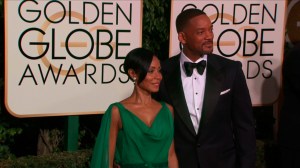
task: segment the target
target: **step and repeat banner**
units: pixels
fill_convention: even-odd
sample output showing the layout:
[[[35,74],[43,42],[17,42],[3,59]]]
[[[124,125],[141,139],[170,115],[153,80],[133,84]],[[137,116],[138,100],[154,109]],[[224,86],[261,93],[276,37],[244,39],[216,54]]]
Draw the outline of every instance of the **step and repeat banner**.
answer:
[[[131,49],[142,46],[142,0],[116,0],[112,1],[94,0],[67,0],[63,1],[31,0],[20,1],[12,0],[4,0],[5,10],[5,103],[8,110],[11,114],[17,117],[51,116],[66,115],[94,114],[103,113],[110,103],[118,101],[126,97],[131,93],[133,86],[124,72],[123,65],[124,58]]]
[[[109,0],[105,1],[95,0],[60,1],[34,0],[17,1],[13,0],[5,0],[5,104],[9,112],[16,117],[26,117],[95,114],[103,113],[110,104],[129,96],[133,88],[133,84],[129,80],[123,69],[124,56],[132,49],[142,45],[142,0]],[[293,43],[299,34],[290,32],[299,30],[300,24],[295,5],[299,4],[299,0],[292,0],[288,5],[286,0],[217,0],[213,1],[205,0],[171,0],[170,41],[170,57],[179,53],[180,49],[175,26],[176,16],[183,10],[190,8],[198,8],[206,12],[214,25],[214,53],[221,55],[230,59],[241,61],[254,106],[259,106],[272,104],[278,99],[281,86],[281,67],[283,60],[285,39]],[[287,26],[291,31],[285,36],[285,20],[291,20]]]
[[[214,39],[214,53],[221,55],[230,59],[241,61],[249,89],[253,105],[254,106],[270,105],[278,99],[281,85],[281,66],[283,61],[285,34],[285,17],[287,1],[283,0],[234,0],[213,0],[172,0],[171,12],[170,49],[170,57],[179,53],[180,48],[175,25],[175,21],[178,14],[183,10],[190,8],[197,8],[203,10],[209,17],[213,23]]]

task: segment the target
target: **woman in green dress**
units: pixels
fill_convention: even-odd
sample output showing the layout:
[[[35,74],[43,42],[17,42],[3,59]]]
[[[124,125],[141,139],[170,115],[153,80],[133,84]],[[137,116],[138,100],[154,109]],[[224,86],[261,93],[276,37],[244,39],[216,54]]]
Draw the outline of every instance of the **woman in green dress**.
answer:
[[[114,103],[109,106],[104,115],[101,122],[101,126],[97,138],[92,157],[91,168],[110,168],[114,167],[129,168],[178,168],[178,163],[174,148],[173,139],[174,132],[173,123],[173,108],[169,105],[163,102],[158,102],[152,98],[152,93],[158,92],[160,83],[162,79],[160,63],[159,59],[149,50],[142,48],[136,48],[129,52],[126,57],[124,63],[124,69],[127,74],[134,84],[134,89],[131,95],[127,98],[119,102]]]

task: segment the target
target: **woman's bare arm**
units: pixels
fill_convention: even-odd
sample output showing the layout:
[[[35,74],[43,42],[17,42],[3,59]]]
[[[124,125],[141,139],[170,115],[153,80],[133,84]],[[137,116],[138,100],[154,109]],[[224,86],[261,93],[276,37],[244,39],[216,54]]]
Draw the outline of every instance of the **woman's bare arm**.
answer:
[[[112,109],[111,123],[110,127],[109,144],[109,167],[112,168],[113,168],[114,164],[114,158],[116,143],[118,132],[121,127],[121,121],[119,111],[117,107],[115,105]]]
[[[168,167],[171,168],[179,168],[177,157],[175,151],[174,145],[174,141],[173,140],[169,150],[168,163]],[[174,111],[172,106],[168,104],[167,105],[168,107],[173,116],[174,116]]]

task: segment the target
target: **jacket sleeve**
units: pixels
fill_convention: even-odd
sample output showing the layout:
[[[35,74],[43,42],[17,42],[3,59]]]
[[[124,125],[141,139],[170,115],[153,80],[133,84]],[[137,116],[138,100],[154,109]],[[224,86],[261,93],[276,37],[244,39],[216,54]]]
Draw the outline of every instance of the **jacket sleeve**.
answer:
[[[237,64],[237,71],[236,77],[234,83],[234,89],[233,110],[232,115],[233,121],[233,125],[235,142],[237,146],[237,155],[238,167],[243,168],[255,168],[256,150],[255,124],[253,113],[251,100],[249,92],[244,74],[241,67],[241,64]]]

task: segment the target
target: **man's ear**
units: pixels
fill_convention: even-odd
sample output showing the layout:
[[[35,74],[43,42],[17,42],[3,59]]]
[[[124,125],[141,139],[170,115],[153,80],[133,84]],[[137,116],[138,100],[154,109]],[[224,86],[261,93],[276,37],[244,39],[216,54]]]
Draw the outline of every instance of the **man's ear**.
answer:
[[[180,43],[185,44],[186,42],[185,36],[184,32],[179,32],[178,35],[178,39]]]

